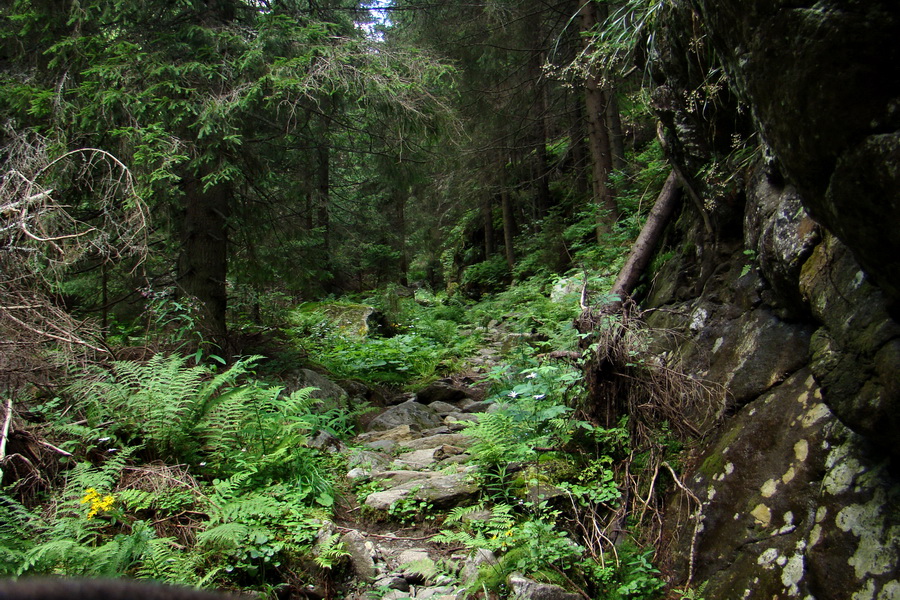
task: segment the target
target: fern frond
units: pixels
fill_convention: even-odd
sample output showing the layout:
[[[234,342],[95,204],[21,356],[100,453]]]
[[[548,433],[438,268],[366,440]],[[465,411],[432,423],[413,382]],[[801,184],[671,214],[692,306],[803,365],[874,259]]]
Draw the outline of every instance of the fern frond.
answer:
[[[172,538],[156,538],[149,541],[140,566],[136,572],[136,578],[164,581],[174,584],[187,585],[195,585],[199,583],[197,573],[198,561],[202,554],[198,552],[191,553],[183,551]]]
[[[340,536],[336,534],[330,534],[329,536],[320,541],[316,549],[316,553],[314,557],[316,564],[325,569],[330,569],[337,565],[342,558],[351,556],[347,550],[344,543],[340,541]]]
[[[17,570],[16,575],[40,573],[51,573],[60,571],[67,575],[84,575],[87,568],[91,563],[91,548],[81,544],[71,539],[53,539],[31,549],[25,556],[23,561]]]
[[[22,504],[3,493],[0,497],[0,576],[10,576],[15,574],[18,565],[23,562],[27,551],[31,548],[31,537],[30,533],[32,516]]]
[[[483,504],[479,503],[479,504],[468,506],[457,506],[450,510],[444,521],[445,524],[450,524],[460,522],[465,516],[483,509]]]
[[[239,547],[246,538],[250,531],[251,527],[243,523],[228,522],[217,525],[208,530],[199,533],[197,537],[198,545],[209,549],[224,550],[230,550]]]

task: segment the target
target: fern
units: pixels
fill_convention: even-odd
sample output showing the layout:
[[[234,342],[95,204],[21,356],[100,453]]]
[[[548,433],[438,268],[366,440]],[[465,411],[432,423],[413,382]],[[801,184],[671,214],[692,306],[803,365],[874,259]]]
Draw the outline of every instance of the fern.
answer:
[[[23,562],[27,553],[31,547],[30,535],[32,516],[24,506],[4,493],[0,497],[0,576],[10,576],[16,573],[17,566]]]
[[[91,548],[72,539],[55,539],[39,545],[30,550],[25,556],[16,573],[18,575],[35,572],[40,573],[63,573],[69,575],[85,575],[91,560]]]
[[[351,555],[346,549],[344,543],[340,541],[340,536],[336,534],[331,534],[321,540],[317,547],[314,559],[317,565],[324,569],[331,569],[339,563],[342,559]]]
[[[100,372],[93,378],[76,383],[68,389],[80,400],[87,413],[89,424],[111,422],[109,431],[121,440],[140,438],[162,459],[193,462],[197,460],[205,439],[215,427],[224,425],[249,402],[252,394],[236,383],[259,357],[253,357],[240,361],[224,372],[212,376],[208,368],[200,366],[187,367],[187,358],[176,355],[167,356],[159,354],[144,363],[116,361],[110,371]],[[231,407],[216,422],[203,424],[212,411],[223,406]]]
[[[233,550],[241,546],[250,532],[251,528],[244,523],[226,522],[198,534],[197,538],[199,546],[211,549],[229,551]]]
[[[137,578],[158,580],[181,585],[199,585],[198,572],[199,563],[204,555],[198,552],[186,552],[179,548],[178,544],[171,538],[156,538],[149,541],[141,563],[135,574]],[[218,574],[218,569],[213,569],[211,574]]]

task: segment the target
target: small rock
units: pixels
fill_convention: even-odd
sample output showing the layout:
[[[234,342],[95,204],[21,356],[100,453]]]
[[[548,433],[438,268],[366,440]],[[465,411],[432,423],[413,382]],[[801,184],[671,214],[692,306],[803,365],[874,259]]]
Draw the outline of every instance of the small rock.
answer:
[[[445,425],[440,425],[440,426],[426,430],[424,430],[421,432],[423,436],[431,436],[452,433],[449,427]]]
[[[390,453],[394,451],[398,447],[398,443],[393,440],[383,440],[385,439],[366,443],[365,446],[371,449]]]
[[[452,403],[469,397],[466,391],[453,386],[449,381],[438,381],[428,385],[427,387],[420,391],[417,395],[418,400],[426,404],[430,404],[435,402]]]
[[[481,565],[487,564],[494,565],[499,565],[499,561],[492,551],[485,549],[478,549],[466,559],[460,575],[462,581],[464,585],[468,585],[475,581],[478,576],[478,572]]]
[[[507,581],[512,591],[511,597],[517,600],[583,600],[579,594],[568,592],[562,587],[550,584],[539,583],[535,581],[528,579],[517,573],[513,573],[508,577]]]
[[[332,452],[340,452],[345,451],[346,447],[341,440],[334,435],[324,430],[321,430],[306,444],[311,448]]]
[[[386,510],[395,502],[406,497],[415,489],[414,497],[418,500],[424,500],[431,503],[435,508],[450,508],[471,500],[477,495],[479,487],[467,481],[467,476],[463,473],[454,473],[447,475],[436,475],[427,479],[411,481],[386,491],[370,494],[365,501],[365,505],[376,510]]]
[[[459,403],[459,406],[462,411],[469,413],[477,413],[486,412],[495,402],[484,400],[486,401],[479,401],[467,400]]]
[[[429,448],[434,448],[447,445],[463,448],[468,448],[476,441],[469,436],[456,433],[447,433],[445,434],[439,434],[408,441],[400,442],[399,446],[405,448],[415,450]]]
[[[402,570],[402,576],[411,583],[424,583],[434,578],[438,572],[437,566],[426,550],[420,549],[410,549],[401,553],[398,558],[398,562]]]
[[[359,467],[355,467],[347,473],[346,478],[352,480],[365,480],[370,478],[371,473],[367,470]]]
[[[386,577],[382,577],[375,582],[375,587],[387,588],[404,592],[408,592],[410,589],[410,585],[408,581],[402,577],[394,576],[390,576]]]
[[[405,467],[416,470],[421,470],[429,467],[444,458],[444,454],[441,448],[427,448],[425,449],[417,450],[404,455],[391,463],[391,467],[401,469]]]
[[[391,459],[389,455],[379,452],[358,450],[349,456],[347,463],[349,467],[358,467],[370,470],[374,470],[382,468],[386,466],[390,463]]]
[[[430,587],[419,590],[416,595],[416,600],[432,599],[436,600],[441,597],[450,596],[454,591],[453,587],[449,586],[438,586],[434,587]]]
[[[447,402],[437,401],[427,405],[441,415],[444,416],[458,411],[459,409],[454,405]]]
[[[360,579],[368,581],[374,580],[377,574],[372,554],[367,546],[366,541],[360,533],[352,530],[341,537],[341,541],[347,551],[350,555],[351,568],[355,575]]]
[[[550,500],[568,495],[566,491],[555,486],[539,483],[527,487],[526,494],[528,501],[535,504],[539,504],[541,502]]]
[[[388,409],[369,423],[368,430],[373,431],[385,431],[403,425],[407,425],[413,430],[419,431],[440,425],[443,420],[437,412],[422,404],[411,400]]]
[[[376,473],[373,477],[377,479],[390,483],[390,485],[397,486],[413,481],[428,479],[435,476],[435,472],[431,471],[405,470],[389,470]]]
[[[417,436],[413,433],[409,425],[402,425],[383,431],[376,431],[364,433],[357,436],[356,440],[361,443],[369,443],[386,440],[399,442],[412,439]]]

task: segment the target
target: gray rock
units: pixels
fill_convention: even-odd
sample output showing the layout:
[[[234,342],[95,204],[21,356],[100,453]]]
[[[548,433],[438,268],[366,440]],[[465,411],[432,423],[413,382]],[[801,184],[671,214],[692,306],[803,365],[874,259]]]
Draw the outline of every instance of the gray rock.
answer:
[[[539,583],[524,577],[517,573],[513,573],[508,577],[507,581],[512,591],[511,597],[517,600],[583,600],[579,594],[567,592],[564,588],[550,584]]]
[[[410,585],[408,581],[402,577],[391,575],[393,576],[382,577],[375,582],[375,587],[388,588],[392,590],[397,590],[403,592],[408,592],[410,589]]]
[[[450,508],[471,500],[479,493],[479,487],[467,481],[467,477],[463,472],[446,475],[436,475],[428,479],[411,481],[382,492],[377,492],[369,495],[365,501],[365,505],[375,510],[386,510],[395,502],[406,497],[414,492],[414,497],[419,500],[425,500],[429,502],[436,508]]]
[[[477,413],[486,412],[494,403],[490,401],[480,401],[468,400],[459,403],[459,406],[462,411],[470,413]]]
[[[436,435],[442,435],[452,433],[452,432],[448,426],[442,424],[440,426],[421,431],[423,437],[428,437]]]
[[[368,427],[370,431],[386,431],[400,426],[407,425],[413,430],[419,431],[441,425],[442,419],[437,412],[422,404],[412,401],[408,401],[390,408],[370,422]]]
[[[357,436],[356,440],[361,443],[368,444],[383,441],[393,441],[398,442],[413,439],[419,435],[412,431],[409,425],[401,425],[382,431],[372,431],[361,434]]]
[[[335,383],[317,372],[307,369],[302,369],[291,376],[286,377],[287,384],[286,388],[289,392],[309,387],[317,388],[311,392],[310,397],[322,401],[318,404],[321,410],[326,410],[346,408],[349,402],[349,396],[345,390]]]
[[[389,453],[393,452],[398,447],[398,443],[393,440],[377,440],[377,441],[365,443],[364,445],[372,450],[381,451]]]
[[[436,586],[434,587],[429,587],[421,589],[416,593],[416,600],[420,600],[429,599],[438,600],[439,598],[448,597],[454,598],[455,596],[452,595],[455,590],[452,586]]]
[[[466,391],[453,386],[449,381],[438,381],[428,385],[426,388],[417,393],[417,397],[419,401],[425,404],[430,404],[435,402],[450,403],[454,403],[470,396]]]
[[[357,450],[349,455],[347,463],[350,468],[359,467],[370,471],[380,469],[386,467],[390,462],[392,457],[384,453],[357,449]]]
[[[466,558],[460,573],[460,578],[463,585],[468,586],[472,584],[477,578],[479,573],[479,568],[483,565],[492,565],[499,566],[499,561],[492,551],[483,548],[477,550]]]
[[[352,531],[344,534],[340,539],[350,556],[351,569],[358,578],[367,581],[373,581],[377,575],[377,571],[372,554],[363,536],[358,531]]]
[[[334,435],[321,429],[307,444],[309,447],[325,451],[334,452],[343,452],[346,448],[342,441]]]
[[[371,478],[371,473],[369,470],[358,467],[356,467],[347,472],[346,478],[352,480],[365,480]]]
[[[403,455],[391,463],[391,467],[395,469],[400,469],[407,468],[415,470],[419,470],[426,469],[443,459],[444,455],[440,448],[428,448],[417,450]]]
[[[404,551],[398,556],[397,561],[404,578],[411,583],[419,584],[427,582],[436,577],[438,570],[436,563],[430,556],[427,550],[423,549],[410,549]],[[418,599],[419,595],[417,592],[416,596]]]
[[[372,476],[377,479],[388,482],[394,486],[401,485],[411,481],[416,481],[424,479],[429,479],[435,476],[434,471],[400,470],[380,471]]]
[[[449,433],[447,434],[439,434],[408,441],[400,442],[399,446],[403,448],[416,450],[430,448],[437,448],[446,445],[464,448],[468,448],[473,444],[475,440],[469,436],[458,434]]]
[[[428,404],[428,406],[443,416],[459,411],[458,407],[453,404],[450,404],[446,402],[436,401]]]

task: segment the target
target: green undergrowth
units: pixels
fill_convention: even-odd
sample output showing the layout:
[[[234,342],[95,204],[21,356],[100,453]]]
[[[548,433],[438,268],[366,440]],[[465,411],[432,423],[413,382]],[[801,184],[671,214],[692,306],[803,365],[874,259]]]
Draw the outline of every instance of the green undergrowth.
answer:
[[[31,405],[34,438],[49,440],[53,448],[37,455],[43,461],[0,494],[0,575],[52,574],[103,577],[128,576],[203,587],[255,590],[273,596],[286,585],[295,590],[339,574],[346,551],[335,536],[316,539],[342,494],[362,501],[383,484],[373,483],[347,488],[347,457],[311,448],[310,438],[322,429],[342,439],[351,436],[360,408],[322,406],[307,389],[289,391],[262,380],[257,371],[283,358],[245,357],[227,368],[197,365],[197,355],[159,354],[145,362],[121,361],[80,375],[58,397]],[[635,448],[627,420],[607,428],[595,426],[580,409],[586,396],[582,361],[548,359],[550,350],[577,350],[578,335],[572,326],[583,288],[602,289],[605,279],[572,272],[568,277],[534,276],[478,302],[422,290],[404,297],[397,288],[351,302],[309,304],[293,310],[285,335],[293,356],[304,356],[329,370],[333,377],[416,388],[435,378],[464,370],[484,340],[511,333],[520,335],[501,363],[483,374],[492,408],[464,431],[477,440],[469,450],[480,495],[477,505],[442,512],[410,495],[382,517],[401,524],[436,524],[442,529],[435,542],[495,552],[499,562],[483,568],[469,592],[489,591],[501,598],[508,596],[507,577],[514,572],[596,598],[648,600],[659,597],[664,587],[639,517],[634,517],[635,495],[649,498],[652,490],[635,486],[651,463],[647,448]],[[360,325],[370,309],[379,317]]]
[[[632,453],[626,421],[613,428],[600,428],[581,418],[571,406],[583,393],[581,371],[572,365],[541,364],[533,359],[522,359],[518,364],[494,369],[489,375],[492,385],[490,398],[498,408],[484,414],[464,432],[478,440],[469,450],[478,469],[475,476],[482,492],[480,504],[449,511],[436,542],[495,552],[497,563],[484,565],[469,592],[487,589],[502,596],[508,593],[507,580],[513,571],[599,599],[649,599],[659,597],[665,583],[652,563],[653,547],[643,548],[635,535],[615,546],[610,539],[626,503],[622,492],[628,487],[626,466]]]
[[[464,323],[464,311],[441,299],[421,300],[430,305],[424,306],[414,298],[399,298],[389,292],[383,298],[371,298],[370,308],[378,308],[377,317],[366,329],[366,335],[359,335],[360,324],[353,329],[334,317],[335,311],[333,307],[321,304],[311,307],[305,307],[292,313],[287,333],[293,344],[304,351],[311,359],[339,378],[356,379],[367,383],[404,385],[428,380],[454,371],[460,360],[475,349],[478,339],[459,332]]]
[[[247,358],[222,371],[188,365],[186,357],[157,355],[145,363],[118,362],[85,376],[54,401],[39,407],[45,421],[34,434],[54,441],[59,459],[55,478],[50,467],[5,489],[0,497],[0,567],[4,576],[43,574],[96,577],[131,576],[194,586],[269,591],[286,583],[304,585],[317,577],[300,567],[304,558],[317,556],[316,536],[335,504],[334,475],[342,469],[340,456],[321,453],[308,445],[309,437],[320,429],[346,434],[346,420],[336,410],[321,412],[309,388],[291,392],[255,381],[252,370],[259,358]]]

